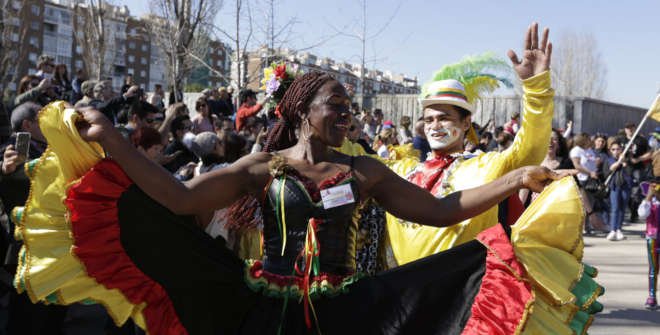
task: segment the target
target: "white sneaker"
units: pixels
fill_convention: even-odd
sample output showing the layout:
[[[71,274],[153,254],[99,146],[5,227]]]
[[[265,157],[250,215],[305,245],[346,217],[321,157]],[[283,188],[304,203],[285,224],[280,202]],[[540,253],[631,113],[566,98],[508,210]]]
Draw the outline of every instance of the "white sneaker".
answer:
[[[612,231],[610,231],[606,238],[606,239],[610,241],[614,241],[616,237],[616,233],[613,229]]]
[[[624,236],[621,230],[617,230],[616,233],[616,240],[618,241],[625,240],[626,238],[626,236]]]

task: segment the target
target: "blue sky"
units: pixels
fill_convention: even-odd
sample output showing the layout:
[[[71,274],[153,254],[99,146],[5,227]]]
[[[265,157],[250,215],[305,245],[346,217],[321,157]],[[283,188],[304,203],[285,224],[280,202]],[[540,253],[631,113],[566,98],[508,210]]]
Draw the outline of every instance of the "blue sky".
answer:
[[[660,88],[660,1],[654,0],[605,1],[561,0],[550,1],[478,0],[468,1],[368,0],[368,30],[375,32],[394,13],[397,6],[401,4],[393,21],[380,35],[367,44],[367,58],[376,61],[368,66],[418,77],[421,84],[444,64],[455,62],[465,55],[492,51],[506,58],[506,49],[520,50],[525,29],[533,20],[551,29],[551,41],[565,31],[590,32],[597,38],[600,54],[608,69],[606,100],[648,108]],[[358,1],[345,0],[327,1],[303,1],[283,0],[277,2],[276,22],[280,24],[295,16],[298,22],[294,27],[289,42],[295,48],[307,47],[333,31],[330,25],[350,31],[360,19],[360,6]],[[357,63],[360,45],[356,40],[339,36],[310,51],[318,55]],[[148,12],[148,0],[118,1],[126,3],[134,16]],[[229,8],[233,1],[225,0],[225,6],[218,17],[217,24],[231,31]],[[263,0],[252,0],[254,9],[263,4]],[[255,25],[267,23],[255,14]]]

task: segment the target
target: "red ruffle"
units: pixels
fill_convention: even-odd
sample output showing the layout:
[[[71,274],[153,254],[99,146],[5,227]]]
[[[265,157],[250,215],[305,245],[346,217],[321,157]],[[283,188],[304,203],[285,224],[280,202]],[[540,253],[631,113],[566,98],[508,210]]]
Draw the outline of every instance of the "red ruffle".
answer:
[[[500,224],[484,231],[477,236],[478,240],[488,248],[486,263],[486,271],[479,290],[471,309],[471,316],[463,330],[463,334],[514,334],[518,328],[524,326],[527,309],[534,299],[530,284],[524,280],[526,274],[523,265],[517,261],[512,245]]]
[[[304,185],[306,190],[310,197],[313,201],[317,202],[321,200],[320,191],[334,186],[347,179],[352,176],[351,171],[345,172],[343,171],[338,173],[331,177],[326,178],[317,185],[314,181],[304,175],[300,174],[297,170],[293,169],[288,173],[297,179]]]
[[[172,303],[163,287],[143,273],[132,261],[121,245],[117,203],[121,195],[133,183],[116,162],[106,159],[98,163],[73,186],[68,191],[65,203],[70,213],[71,229],[74,241],[73,251],[84,266],[88,275],[109,289],[119,289],[131,304],[139,305],[146,303],[143,313],[148,333],[153,334],[188,334],[177,315]]]

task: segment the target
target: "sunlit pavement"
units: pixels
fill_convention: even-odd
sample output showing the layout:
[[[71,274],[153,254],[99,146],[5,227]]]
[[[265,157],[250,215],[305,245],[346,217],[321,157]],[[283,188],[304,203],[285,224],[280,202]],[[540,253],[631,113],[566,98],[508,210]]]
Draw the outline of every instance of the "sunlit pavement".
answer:
[[[589,334],[595,335],[614,334],[660,334],[660,310],[650,312],[643,307],[648,294],[648,263],[644,236],[645,223],[633,223],[622,227],[627,239],[622,241],[607,241],[604,233],[585,237],[585,251],[584,262],[597,267],[599,271],[597,280],[606,290],[605,295],[598,300],[606,307],[597,317],[589,330]]]

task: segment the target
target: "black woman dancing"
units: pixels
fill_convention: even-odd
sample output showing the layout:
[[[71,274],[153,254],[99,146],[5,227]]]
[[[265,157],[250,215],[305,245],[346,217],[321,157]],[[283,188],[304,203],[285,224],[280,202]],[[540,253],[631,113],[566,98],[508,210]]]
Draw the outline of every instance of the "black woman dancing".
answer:
[[[92,109],[76,111],[59,102],[46,106],[39,115],[40,126],[49,142],[49,150],[37,161],[25,166],[33,182],[27,206],[14,210],[17,237],[24,241],[16,283],[17,290],[27,292],[32,300],[66,304],[78,302],[103,304],[119,325],[131,317],[151,334],[352,334],[510,334],[523,332],[534,307],[533,287],[537,284],[517,258],[505,229],[498,225],[480,233],[474,241],[373,276],[365,276],[355,271],[356,214],[361,204],[372,197],[389,212],[404,219],[436,227],[447,226],[479,214],[524,187],[539,192],[554,180],[545,192],[548,204],[561,204],[563,216],[557,223],[543,221],[548,209],[538,210],[526,220],[530,230],[541,233],[570,231],[580,223],[582,207],[571,179],[541,167],[523,167],[483,186],[438,198],[402,179],[384,165],[370,157],[350,157],[329,149],[341,145],[350,124],[350,101],[344,87],[329,75],[313,72],[297,77],[277,107],[282,119],[270,132],[265,152],[248,155],[227,168],[207,173],[184,184],[173,178],[167,171],[145,158],[124,139],[101,113]],[[247,196],[258,199],[263,219],[264,259],[243,261],[226,248],[222,239],[213,239],[195,225],[195,219]],[[541,307],[551,314],[554,307],[571,309],[586,324],[590,314],[598,310],[596,283],[585,278],[584,283],[568,283],[564,286],[585,286],[585,295],[571,298],[574,305]],[[550,292],[561,295],[570,288],[549,287]],[[558,246],[546,245],[550,254]]]

